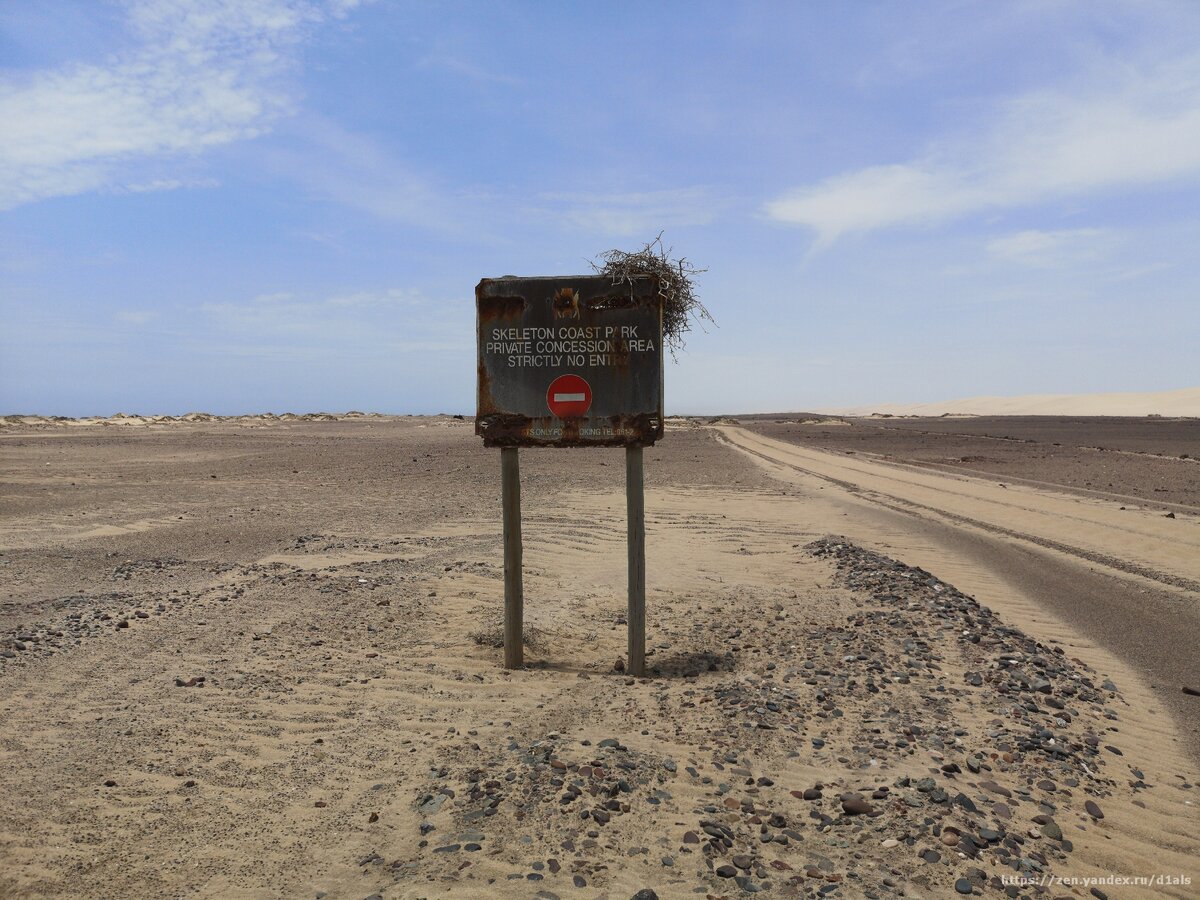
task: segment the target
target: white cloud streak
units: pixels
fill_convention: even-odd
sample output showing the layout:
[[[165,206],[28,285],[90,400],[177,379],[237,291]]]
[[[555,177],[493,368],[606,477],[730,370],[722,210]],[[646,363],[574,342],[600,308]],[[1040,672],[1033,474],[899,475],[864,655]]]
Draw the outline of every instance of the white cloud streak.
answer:
[[[50,197],[120,185],[129,166],[150,159],[175,158],[262,134],[275,120],[291,111],[295,101],[284,77],[293,65],[294,50],[307,27],[343,13],[354,3],[299,0],[140,0],[129,5],[128,18],[134,46],[99,65],[80,64],[29,73],[3,73],[0,83],[0,210]],[[169,189],[185,183],[173,178],[157,179],[157,189]]]
[[[436,304],[417,290],[394,288],[338,293],[319,298],[299,297],[287,291],[261,295],[247,301],[206,303],[195,309],[226,338],[223,347],[239,343],[269,341],[273,347],[320,347],[331,353],[347,351],[357,356],[400,352],[469,351],[471,338],[471,309],[465,304]]]
[[[490,71],[476,64],[453,55],[441,53],[430,53],[415,64],[421,68],[439,70],[479,83],[515,86],[523,84],[523,80],[514,76]]]
[[[289,126],[293,140],[290,146],[274,148],[267,155],[272,170],[302,185],[315,195],[387,220],[417,224],[423,227],[451,231],[465,218],[461,202],[437,190],[426,173],[417,171],[372,137],[351,131],[324,117],[308,114],[297,118]]]
[[[1006,102],[977,133],[953,136],[917,160],[871,167],[833,177],[786,194],[765,204],[766,215],[779,222],[805,226],[817,231],[819,244],[827,244],[847,233],[897,226],[930,225],[976,213],[1028,206],[1063,198],[1200,178],[1200,58],[1200,54],[1139,70],[1112,64],[1110,73],[1094,79],[1085,89],[1033,92]]]
[[[626,236],[652,234],[664,228],[710,224],[723,204],[705,187],[686,188],[624,193],[546,193],[540,199],[553,205],[554,213],[572,227],[591,232]]]
[[[1038,230],[1026,230],[998,237],[988,243],[987,250],[991,256],[1002,261],[1037,268],[1045,268],[1094,262],[1104,257],[1116,245],[1116,238],[1111,231],[1093,228],[1048,231]]]

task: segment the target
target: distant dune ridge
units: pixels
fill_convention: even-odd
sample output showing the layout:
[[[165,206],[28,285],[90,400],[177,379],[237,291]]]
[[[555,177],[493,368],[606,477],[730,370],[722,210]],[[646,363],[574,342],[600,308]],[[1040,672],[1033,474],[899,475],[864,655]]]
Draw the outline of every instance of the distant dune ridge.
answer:
[[[1067,394],[1028,395],[1009,397],[984,396],[940,402],[908,404],[882,404],[849,408],[820,410],[827,413],[856,416],[883,415],[907,416],[990,415],[1127,416],[1157,415],[1175,417],[1200,417],[1200,386],[1169,391],[1104,393],[1071,395]]]
[[[334,413],[320,412],[299,414],[287,412],[280,414],[269,413],[238,415],[219,415],[203,412],[190,412],[181,416],[165,415],[143,415],[124,413],[117,413],[111,416],[70,417],[14,414],[10,415],[0,415],[0,426],[90,426],[94,425],[127,427],[134,426],[160,426],[183,423],[229,422],[236,424],[257,425],[292,422],[327,421],[342,421],[360,418],[383,418],[382,414],[351,411],[344,413]]]
[[[985,396],[938,402],[904,404],[890,403],[844,408],[819,408],[813,411],[818,415],[853,416],[936,416],[953,415],[976,416],[1152,416],[1200,418],[1200,390],[1200,386],[1160,392],[1129,392],[1086,394],[1052,394],[1005,397]],[[225,422],[255,427],[277,423],[313,421],[341,421],[364,418],[386,418],[385,414],[355,411],[341,413],[317,412],[303,413],[218,415],[202,412],[191,412],[181,416],[119,413],[109,416],[70,417],[29,414],[0,415],[0,426],[142,426],[159,427],[180,423]],[[434,420],[463,419],[462,415],[441,414],[427,417]],[[722,419],[715,424],[739,424],[733,420]],[[678,422],[682,417],[670,417]]]

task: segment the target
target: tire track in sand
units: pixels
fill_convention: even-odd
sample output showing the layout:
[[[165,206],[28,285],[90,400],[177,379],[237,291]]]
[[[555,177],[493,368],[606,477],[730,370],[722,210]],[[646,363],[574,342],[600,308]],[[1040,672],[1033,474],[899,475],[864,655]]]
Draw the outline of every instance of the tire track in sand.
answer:
[[[849,460],[840,455],[774,440],[734,426],[716,426],[721,438],[743,453],[823,480],[886,508],[943,518],[952,522],[1032,544],[1163,585],[1200,594],[1200,530],[1186,520],[1170,519],[1136,510],[1116,510],[1110,505],[1027,488],[1017,489],[961,476],[951,476],[859,459]]]

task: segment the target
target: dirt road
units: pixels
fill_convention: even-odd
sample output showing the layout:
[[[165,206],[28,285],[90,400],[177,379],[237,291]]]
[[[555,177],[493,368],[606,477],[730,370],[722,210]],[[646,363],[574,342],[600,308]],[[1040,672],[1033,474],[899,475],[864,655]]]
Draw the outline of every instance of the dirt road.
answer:
[[[955,559],[957,584],[971,583],[982,592],[994,593],[999,580],[1032,607],[1042,608],[1140,668],[1195,739],[1192,752],[1200,757],[1200,702],[1182,692],[1183,685],[1200,689],[1200,517],[1180,512],[1170,519],[1161,512],[1040,488],[930,470],[853,453],[825,451],[767,437],[742,427],[722,426],[717,429],[730,444],[759,463],[776,478],[809,488],[818,485],[847,506],[847,534],[891,550],[929,554],[930,564],[946,566],[936,550]]]

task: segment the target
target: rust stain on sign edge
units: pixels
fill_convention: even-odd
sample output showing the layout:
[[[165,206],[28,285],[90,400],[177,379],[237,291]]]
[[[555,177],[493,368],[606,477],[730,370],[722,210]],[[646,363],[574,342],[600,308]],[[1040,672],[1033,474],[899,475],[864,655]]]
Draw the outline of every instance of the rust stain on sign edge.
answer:
[[[552,416],[537,418],[515,415],[495,414],[476,419],[476,432],[483,437],[485,447],[545,447],[549,448],[572,447],[651,446],[664,435],[664,425],[661,417],[645,414],[606,417],[602,420],[577,418],[558,419]],[[612,430],[611,435],[582,436],[581,432],[587,428]]]

